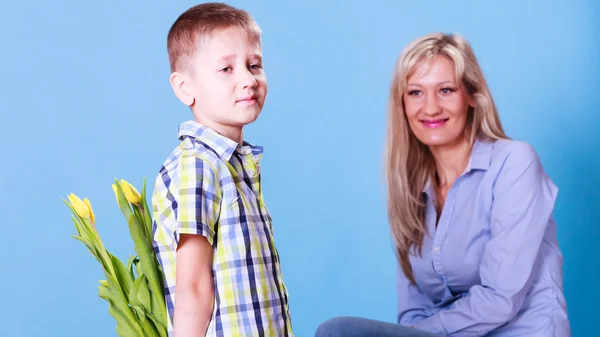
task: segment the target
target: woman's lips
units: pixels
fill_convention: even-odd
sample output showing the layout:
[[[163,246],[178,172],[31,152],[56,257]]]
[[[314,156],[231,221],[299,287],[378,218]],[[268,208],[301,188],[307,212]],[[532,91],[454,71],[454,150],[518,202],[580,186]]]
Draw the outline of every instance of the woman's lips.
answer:
[[[447,118],[443,119],[433,119],[423,120],[419,121],[426,127],[429,128],[438,128],[443,126],[449,119]]]

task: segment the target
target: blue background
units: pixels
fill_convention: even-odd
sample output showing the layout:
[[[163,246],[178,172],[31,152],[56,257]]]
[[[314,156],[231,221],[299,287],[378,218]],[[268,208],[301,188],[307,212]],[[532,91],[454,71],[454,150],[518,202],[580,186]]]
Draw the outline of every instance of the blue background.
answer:
[[[587,336],[597,329],[597,305],[600,301],[599,207],[600,163],[600,94],[600,4],[595,1],[506,1],[493,3],[476,1],[233,1],[229,3],[250,10],[262,28],[266,70],[271,88],[260,120],[247,128],[245,138],[267,149],[262,166],[265,197],[275,221],[275,234],[290,295],[293,323],[297,337],[311,336],[320,322],[337,315],[354,315],[394,322],[396,309],[394,281],[395,261],[386,220],[381,168],[388,89],[395,60],[403,46],[416,37],[432,31],[460,32],[470,40],[483,68],[509,136],[530,142],[537,150],[549,175],[561,189],[555,213],[559,239],[565,258],[564,279],[573,336]],[[110,187],[113,178],[125,178],[139,187],[145,176],[151,185],[164,158],[177,145],[176,126],[192,115],[174,96],[168,83],[166,32],[179,14],[195,3],[188,1],[3,1],[0,5],[0,138],[1,290],[0,323],[2,336],[115,336],[115,327],[105,302],[97,296],[97,280],[103,278],[100,267],[81,243],[70,237],[76,232],[62,199],[71,192],[92,200],[104,242],[113,253],[125,260],[134,249]]]

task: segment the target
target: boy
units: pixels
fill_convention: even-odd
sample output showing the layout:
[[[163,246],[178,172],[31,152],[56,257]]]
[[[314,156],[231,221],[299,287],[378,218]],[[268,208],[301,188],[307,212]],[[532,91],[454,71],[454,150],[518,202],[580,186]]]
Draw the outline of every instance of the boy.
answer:
[[[190,8],[175,21],[168,34],[168,50],[171,69],[170,83],[177,97],[190,108],[195,119],[179,125],[180,144],[168,157],[158,175],[152,200],[154,219],[154,246],[165,277],[165,292],[168,314],[169,336],[293,336],[288,306],[288,294],[282,278],[277,250],[274,245],[271,218],[263,201],[259,169],[262,148],[243,141],[243,127],[256,120],[262,109],[267,92],[267,83],[262,66],[260,28],[247,12],[221,3],[207,3]]]

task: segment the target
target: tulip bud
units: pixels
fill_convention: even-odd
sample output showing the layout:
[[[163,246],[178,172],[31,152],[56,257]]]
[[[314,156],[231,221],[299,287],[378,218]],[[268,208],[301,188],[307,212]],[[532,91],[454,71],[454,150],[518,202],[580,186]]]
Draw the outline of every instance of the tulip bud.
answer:
[[[78,197],[75,194],[71,193],[68,197],[68,199],[71,205],[74,209],[77,214],[82,218],[89,218],[90,216],[90,210],[86,204]]]
[[[121,179],[120,184],[121,182],[121,187],[125,196],[128,201],[129,202],[133,204],[139,204],[141,200],[141,197],[139,193],[136,188],[123,179]]]
[[[115,197],[117,201],[118,204],[119,200],[116,186],[115,184],[111,184],[113,185],[111,186],[113,191],[115,195]]]
[[[93,209],[89,200],[87,199],[89,198],[84,198],[83,203],[88,207],[89,211],[89,215],[92,225],[95,224],[95,215],[93,211]]]

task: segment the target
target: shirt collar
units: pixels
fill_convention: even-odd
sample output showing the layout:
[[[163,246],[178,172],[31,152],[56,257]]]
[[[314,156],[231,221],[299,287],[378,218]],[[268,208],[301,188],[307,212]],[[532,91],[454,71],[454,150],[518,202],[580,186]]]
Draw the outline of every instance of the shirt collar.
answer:
[[[259,146],[256,146],[244,141],[242,145],[218,133],[214,130],[193,120],[189,120],[179,125],[178,132],[178,137],[180,141],[187,137],[203,143],[215,151],[216,153],[228,162],[235,151],[243,155],[252,154],[257,162],[261,159],[263,152],[263,147]]]
[[[487,170],[490,166],[493,147],[494,141],[490,139],[484,138],[476,138],[472,151],[471,157],[465,173],[474,170]]]
[[[481,138],[477,137],[473,145],[471,156],[468,163],[463,175],[474,170],[487,170],[490,164],[493,146],[494,141],[486,138]],[[431,183],[431,179],[429,178],[426,183],[422,191],[430,195]]]

